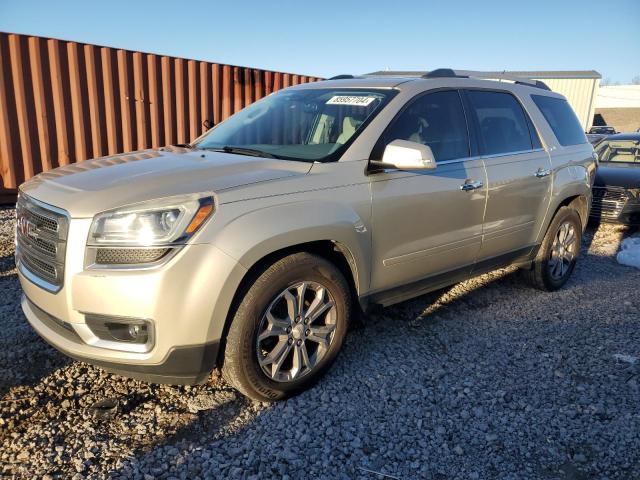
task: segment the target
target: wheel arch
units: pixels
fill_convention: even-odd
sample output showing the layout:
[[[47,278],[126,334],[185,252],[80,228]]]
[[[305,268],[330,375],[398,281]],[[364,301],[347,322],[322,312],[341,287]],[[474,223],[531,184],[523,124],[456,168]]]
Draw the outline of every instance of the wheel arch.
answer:
[[[286,246],[271,252],[256,260],[249,267],[238,285],[226,315],[220,341],[220,346],[217,357],[216,364],[220,368],[224,362],[224,355],[226,344],[226,338],[236,310],[250,287],[259,276],[272,264],[292,254],[305,252],[317,255],[335,265],[345,278],[349,287],[353,308],[359,308],[358,296],[359,292],[358,283],[359,273],[355,257],[347,245],[339,241],[333,240],[315,240]]]
[[[567,207],[574,208],[580,216],[583,232],[586,227],[589,214],[589,201],[585,195],[581,194],[575,194],[566,197],[558,203],[546,226],[545,233],[561,207]]]

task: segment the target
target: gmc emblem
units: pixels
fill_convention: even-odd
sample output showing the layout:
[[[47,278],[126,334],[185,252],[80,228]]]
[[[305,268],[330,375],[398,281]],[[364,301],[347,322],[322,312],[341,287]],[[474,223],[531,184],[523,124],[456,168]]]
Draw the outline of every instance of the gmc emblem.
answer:
[[[17,224],[17,228],[20,234],[24,237],[32,238],[33,239],[37,239],[38,235],[36,231],[36,226],[33,222],[29,221],[26,217],[23,216],[18,219]]]

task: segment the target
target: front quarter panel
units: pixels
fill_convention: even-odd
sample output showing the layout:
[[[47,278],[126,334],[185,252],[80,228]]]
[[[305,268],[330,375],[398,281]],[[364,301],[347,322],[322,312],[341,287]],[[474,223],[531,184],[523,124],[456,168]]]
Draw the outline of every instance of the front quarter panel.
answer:
[[[208,229],[199,237],[198,242],[211,243],[249,269],[267,255],[283,249],[305,243],[325,240],[335,242],[348,251],[357,290],[361,294],[369,288],[371,239],[370,226],[370,191],[368,183],[363,182],[300,192],[229,203],[225,203],[223,197]]]

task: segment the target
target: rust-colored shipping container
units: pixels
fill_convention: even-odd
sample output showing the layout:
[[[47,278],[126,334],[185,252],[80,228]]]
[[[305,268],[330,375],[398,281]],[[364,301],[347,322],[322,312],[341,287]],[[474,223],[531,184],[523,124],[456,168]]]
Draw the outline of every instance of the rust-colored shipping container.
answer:
[[[20,184],[37,173],[71,163],[101,156],[191,141],[205,131],[203,121],[208,120],[218,123],[245,106],[282,87],[321,80],[314,77],[144,53],[67,41],[0,32],[0,199],[11,199]]]

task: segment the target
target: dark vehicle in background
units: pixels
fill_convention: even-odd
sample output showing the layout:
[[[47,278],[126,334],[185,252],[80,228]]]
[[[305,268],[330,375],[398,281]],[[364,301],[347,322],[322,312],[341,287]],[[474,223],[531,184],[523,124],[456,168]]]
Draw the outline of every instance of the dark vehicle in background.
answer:
[[[586,135],[588,140],[594,147],[601,141],[605,138],[607,137],[607,135],[601,134],[588,134]]]
[[[601,141],[608,136],[604,134],[586,134],[588,141],[595,147]]]
[[[596,145],[605,138],[610,135],[617,133],[613,127],[607,126],[593,126],[587,134],[587,138],[592,145]]]
[[[640,225],[640,133],[629,133],[612,135],[601,141],[595,148],[599,160],[599,164],[593,189],[593,197],[591,213],[591,218],[598,221],[634,225]]]
[[[592,126],[588,133],[591,134],[597,134],[610,135],[615,134],[617,133],[614,127],[608,126]]]

